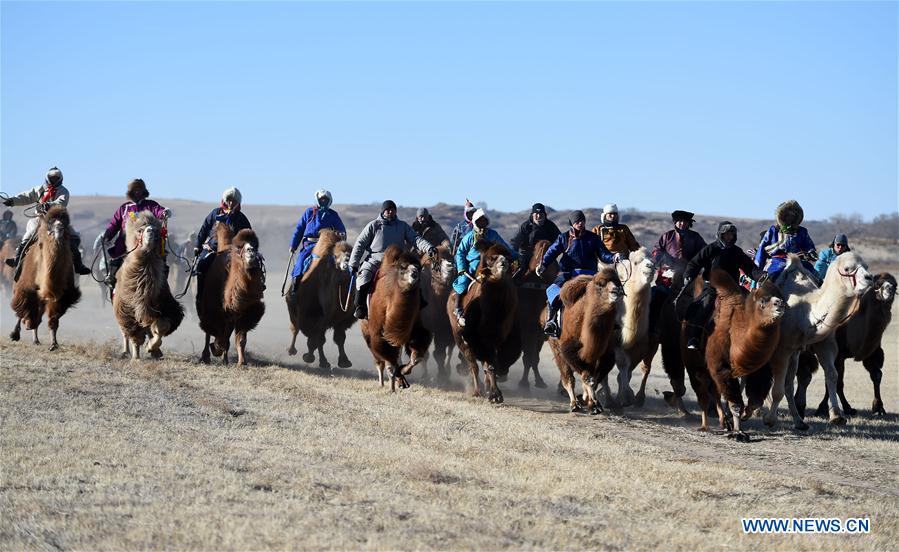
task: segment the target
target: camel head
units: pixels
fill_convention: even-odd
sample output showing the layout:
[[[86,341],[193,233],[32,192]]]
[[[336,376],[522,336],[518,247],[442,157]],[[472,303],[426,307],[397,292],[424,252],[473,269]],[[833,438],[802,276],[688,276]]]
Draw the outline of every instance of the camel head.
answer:
[[[837,257],[832,266],[827,272],[823,287],[827,288],[831,285],[838,285],[843,296],[862,296],[874,283],[874,278],[861,256],[852,251],[842,254]]]
[[[452,255],[448,247],[444,245],[440,245],[437,249],[437,254],[434,259],[426,255],[422,256],[422,264],[430,266],[432,277],[442,283],[448,283],[455,279],[456,273]]]
[[[754,310],[757,319],[761,321],[763,326],[768,326],[779,322],[786,312],[786,302],[781,291],[776,285],[769,281],[765,281],[761,286],[751,291],[747,302],[749,307]]]
[[[382,266],[395,271],[396,282],[401,292],[407,292],[418,287],[421,274],[421,262],[416,256],[408,252],[404,252],[395,246],[390,246],[385,254]]]
[[[482,282],[485,281],[497,282],[507,277],[511,278],[512,254],[505,246],[496,243],[492,243],[481,252],[481,256],[476,275],[478,280]]]
[[[129,218],[126,224],[126,244],[129,251],[136,250],[143,252],[158,250],[160,242],[162,238],[162,226],[160,221],[149,211],[143,211]]]
[[[622,300],[624,296],[624,291],[620,280],[616,271],[611,268],[605,268],[592,277],[591,281],[586,290],[587,298],[599,309],[600,313],[606,312],[615,308],[618,302]]]
[[[890,305],[894,299],[897,285],[895,277],[888,273],[885,272],[877,275],[874,281],[874,287],[875,297],[877,301]]]
[[[628,258],[630,266],[630,274],[627,279],[635,279],[641,285],[650,285],[656,272],[656,266],[652,258],[643,246],[636,251],[632,252]],[[625,272],[622,268],[618,273]]]
[[[48,234],[51,239],[58,244],[67,244],[69,239],[69,227],[70,221],[68,213],[65,207],[59,206],[53,206],[42,216],[45,227]]]
[[[352,246],[345,241],[341,241],[336,243],[333,250],[333,254],[336,266],[342,271],[348,272],[350,268],[350,259],[352,250]]]
[[[233,253],[247,271],[258,270],[261,266],[263,258],[259,250],[259,241],[255,232],[250,229],[244,229],[239,231],[232,241]]]

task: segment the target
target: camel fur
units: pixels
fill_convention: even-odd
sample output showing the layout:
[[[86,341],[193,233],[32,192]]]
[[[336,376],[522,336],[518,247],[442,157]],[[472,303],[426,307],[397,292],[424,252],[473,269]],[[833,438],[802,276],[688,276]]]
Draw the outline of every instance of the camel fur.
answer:
[[[503,403],[504,397],[497,385],[497,378],[503,378],[520,353],[519,330],[517,324],[517,292],[512,279],[512,254],[504,245],[482,240],[475,245],[482,253],[474,276],[475,280],[464,296],[462,306],[466,322],[464,327],[460,327],[457,318],[452,314],[455,304],[456,292],[451,293],[445,305],[450,318],[455,341],[468,365],[472,383],[472,396],[481,396],[481,388],[478,375],[479,363],[483,364],[488,400],[492,403]]]
[[[421,256],[422,270],[422,289],[427,305],[421,311],[422,322],[425,328],[433,334],[433,354],[438,367],[437,382],[445,385],[449,380],[449,372],[448,361],[455,345],[450,318],[444,307],[452,290],[452,284],[457,275],[452,254],[446,245],[440,245],[437,249],[437,255],[433,258],[427,255]]]
[[[40,225],[36,233],[36,240],[24,254],[19,280],[14,283],[11,305],[17,317],[16,325],[9,338],[18,342],[23,322],[26,329],[33,331],[33,344],[39,344],[38,329],[45,312],[51,333],[51,351],[58,349],[57,333],[61,317],[80,300],[81,292],[76,286],[70,244],[72,230],[67,210],[60,206],[54,206],[41,216]]]
[[[247,334],[257,326],[265,311],[263,298],[264,284],[264,261],[259,248],[259,240],[254,230],[244,228],[235,235],[227,224],[217,223],[215,228],[218,246],[215,258],[208,267],[203,288],[203,295],[197,298],[197,308],[200,327],[206,334],[201,360],[206,363],[210,362],[210,353],[222,358],[223,363],[227,364],[230,338],[233,332],[235,347],[237,351],[237,367],[243,366],[246,361],[246,350]]]
[[[345,351],[346,332],[356,321],[352,314],[352,303],[356,286],[350,286],[351,275],[347,267],[352,247],[335,232],[329,229],[322,229],[312,252],[312,260],[293,293],[286,295],[292,338],[287,352],[291,355],[297,354],[296,343],[298,331],[307,337],[307,352],[303,354],[303,361],[312,364],[315,360],[314,351],[318,351],[319,369],[330,369],[331,365],[324,353],[327,329],[333,329],[333,340],[338,348],[338,368],[349,368],[353,366]],[[344,310],[344,305],[351,306]]]
[[[547,338],[543,330],[546,313],[546,289],[551,285],[558,275],[558,264],[552,263],[546,267],[542,276],[537,276],[536,271],[545,253],[552,244],[546,240],[539,240],[534,246],[534,250],[521,283],[518,287],[518,318],[520,322],[520,331],[522,350],[522,360],[524,368],[518,387],[525,388],[529,387],[528,373],[533,371],[535,388],[546,388],[547,386],[540,374],[538,368],[540,353]]]
[[[420,311],[421,262],[413,253],[401,251],[398,247],[392,246],[387,249],[376,279],[375,288],[370,298],[368,319],[361,322],[362,334],[373,356],[378,372],[380,385],[384,386],[384,369],[390,377],[391,391],[395,391],[398,380],[402,388],[408,388],[409,384],[405,377],[424,358],[431,341],[431,333],[422,326]],[[410,362],[400,367],[400,353],[405,347],[410,353]]]
[[[550,344],[561,378],[562,385],[569,395],[571,412],[586,410],[593,415],[603,411],[597,399],[595,389],[598,383],[603,382],[614,365],[614,327],[618,304],[624,291],[615,269],[605,268],[593,276],[580,276],[565,283],[560,294],[564,307],[561,337],[557,339],[550,339]],[[585,405],[580,402],[575,394],[574,373],[581,377]],[[609,394],[606,387],[603,394]]]
[[[140,358],[140,348],[148,336],[147,352],[154,358],[162,358],[161,344],[163,337],[169,335],[177,329],[184,317],[183,307],[172,295],[166,276],[164,258],[162,254],[162,224],[152,213],[144,210],[126,222],[126,246],[128,252],[118,273],[113,299],[113,309],[123,337],[123,356],[130,352],[133,359]]]
[[[627,277],[623,283],[624,299],[618,302],[616,308],[616,325],[618,329],[615,338],[615,352],[616,364],[619,370],[617,403],[622,406],[628,406],[635,403],[635,396],[629,384],[633,369],[647,354],[649,346],[649,318],[652,280],[656,273],[655,264],[644,247],[630,254],[627,262],[622,262],[619,276],[623,271]]]

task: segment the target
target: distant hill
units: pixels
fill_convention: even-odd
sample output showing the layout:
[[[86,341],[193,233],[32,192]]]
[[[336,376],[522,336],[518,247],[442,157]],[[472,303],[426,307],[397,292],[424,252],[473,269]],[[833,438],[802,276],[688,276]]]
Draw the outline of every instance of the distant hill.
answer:
[[[893,213],[867,223],[855,217],[836,217],[829,220],[806,220],[803,224],[809,231],[819,250],[827,246],[837,232],[847,233],[852,248],[861,253],[873,270],[899,271],[896,253],[899,249],[899,214]],[[268,259],[270,270],[281,270],[288,255],[289,244],[297,221],[307,205],[261,205],[247,204],[243,209],[262,239],[262,249]],[[73,196],[70,206],[74,226],[82,235],[88,247],[124,199],[110,196]],[[174,211],[169,227],[171,236],[178,241],[184,240],[189,233],[197,230],[205,217],[216,205],[212,203],[164,198],[153,198]],[[738,226],[738,242],[744,249],[756,246],[761,232],[767,229],[774,221],[717,215],[697,214],[694,229],[709,241],[713,240],[719,220],[730,220]],[[651,248],[661,234],[672,227],[670,214],[626,209],[621,212],[622,222],[630,227],[640,244]],[[347,227],[350,240],[354,240],[365,224],[377,216],[381,204],[335,204],[334,209],[338,211]],[[520,223],[527,219],[530,211],[505,212],[488,209],[491,225],[507,240],[511,239]],[[462,206],[439,203],[428,208],[432,215],[450,235],[454,225],[462,218]],[[557,211],[547,206],[549,216],[563,231],[567,226],[568,212]],[[415,217],[417,206],[400,206],[398,216],[411,224]],[[588,227],[600,223],[601,208],[585,208]],[[21,208],[16,207],[14,217],[21,229],[25,226]]]

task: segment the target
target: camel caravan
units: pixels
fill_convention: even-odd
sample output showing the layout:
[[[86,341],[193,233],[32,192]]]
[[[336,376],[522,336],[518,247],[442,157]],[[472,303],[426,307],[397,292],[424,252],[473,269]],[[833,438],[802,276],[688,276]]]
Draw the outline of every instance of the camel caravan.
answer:
[[[838,427],[857,414],[842,392],[846,358],[862,362],[874,385],[873,415],[885,415],[880,386],[885,355],[881,340],[890,320],[897,279],[886,272],[875,276],[841,233],[820,256],[802,224],[803,210],[794,200],[782,203],[756,249],[744,251],[737,246],[737,226],[721,221],[714,241],[708,243],[693,229],[693,212],[673,211],[673,228],[665,232],[651,250],[640,246],[612,203],[603,207],[600,224],[588,229],[583,211],[572,211],[563,230],[547,218],[546,208],[538,202],[509,243],[491,225],[487,212],[466,201],[463,218],[448,235],[425,209],[420,209],[412,226],[398,218],[396,204],[388,199],[352,244],[328,190],[318,190],[296,224],[281,294],[288,308],[289,355],[296,355],[299,335],[305,336],[304,363],[331,370],[325,351],[328,331],[338,350],[337,368],[353,366],[345,350],[347,332],[358,321],[382,387],[407,389],[415,367],[424,376],[429,358],[436,362],[435,384],[448,387],[453,363],[472,396],[503,404],[502,384],[519,358],[524,368],[518,387],[547,387],[538,367],[542,347],[548,343],[570,411],[590,414],[644,405],[652,360],[659,354],[671,388],[664,401],[684,415],[690,413],[684,401],[688,380],[698,400],[700,430],[708,430],[710,415],[730,437],[746,442],[745,422],[757,414],[772,427],[784,397],[795,430],[806,430],[806,390],[818,365],[823,368],[827,394],[813,413]],[[139,360],[142,347],[153,360],[163,357],[162,342],[183,324],[185,295],[192,293],[204,344],[200,360],[228,362],[232,339],[239,367],[248,364],[247,341],[265,314],[266,267],[259,239],[242,208],[242,194],[229,187],[187,243],[169,245],[167,223],[174,213],[151,199],[144,180],[131,180],[123,202],[96,241],[93,266],[85,268],[66,207],[70,198],[59,169],[53,167],[42,185],[2,200],[6,206],[27,206],[31,217],[21,239],[6,214],[0,224],[7,260],[3,269],[17,321],[10,339],[19,340],[23,324],[38,344],[38,327],[46,315],[55,351],[61,317],[81,299],[76,276],[89,273],[105,287],[122,334],[122,355]],[[637,365],[643,373],[636,394],[630,384]],[[609,382],[616,367],[617,395]]]

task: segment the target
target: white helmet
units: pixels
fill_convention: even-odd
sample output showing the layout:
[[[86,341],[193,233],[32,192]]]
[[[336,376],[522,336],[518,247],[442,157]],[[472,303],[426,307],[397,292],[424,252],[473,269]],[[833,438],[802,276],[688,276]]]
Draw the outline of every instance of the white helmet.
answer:
[[[63,174],[58,168],[54,166],[48,170],[45,176],[45,184],[57,186],[62,184],[63,180]]]
[[[222,203],[226,203],[228,198],[233,198],[238,205],[240,205],[242,201],[242,197],[241,193],[238,188],[234,187],[230,187],[223,192],[221,199]]]
[[[315,192],[315,197],[316,203],[326,209],[329,208],[332,203],[332,195],[328,190],[320,189]],[[322,206],[322,198],[326,198],[326,204]]]

